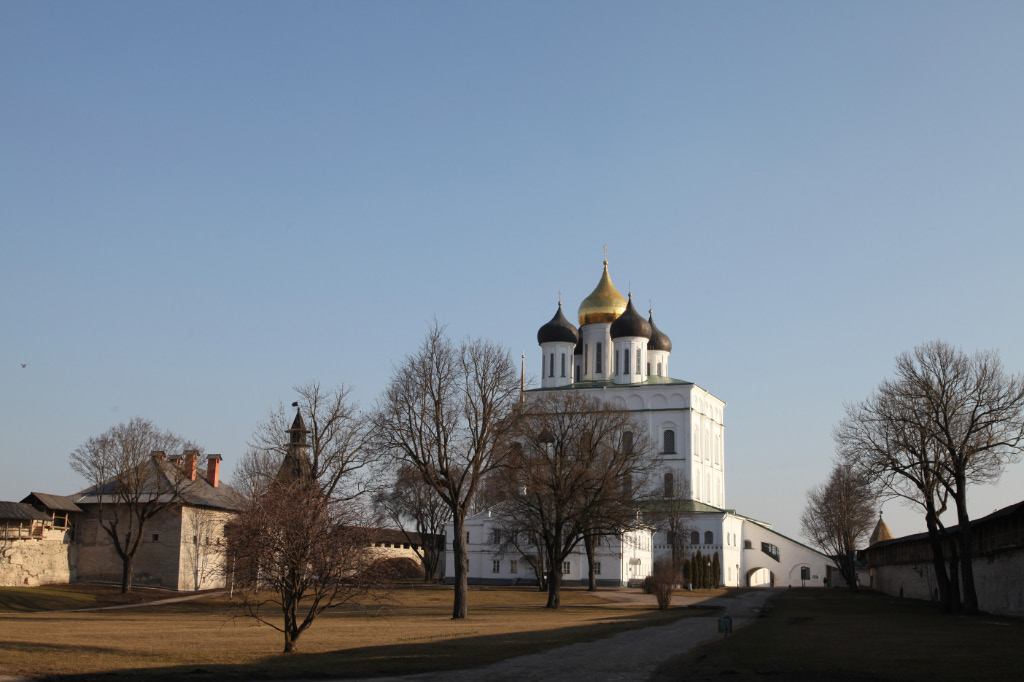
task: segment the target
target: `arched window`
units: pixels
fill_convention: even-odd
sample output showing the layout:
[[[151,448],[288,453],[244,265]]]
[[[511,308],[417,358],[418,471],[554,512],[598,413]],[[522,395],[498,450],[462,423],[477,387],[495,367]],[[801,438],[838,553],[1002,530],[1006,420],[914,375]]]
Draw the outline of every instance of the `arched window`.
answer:
[[[674,496],[674,478],[672,472],[664,473],[663,490],[663,497],[669,498]]]
[[[603,360],[602,346],[602,342],[597,342],[595,346],[595,373],[602,373],[603,371],[602,358]]]
[[[554,377],[554,353],[551,353],[549,359],[549,377]]]
[[[563,352],[561,355],[561,377],[565,378],[566,374],[566,354]]]
[[[710,545],[714,543],[713,538],[713,531],[706,531],[704,535],[704,544]]]
[[[658,362],[657,365],[657,375],[659,376],[663,376],[662,362]]]
[[[690,545],[698,545],[700,538],[698,531],[692,531],[690,537]]]
[[[646,372],[647,376],[650,376],[651,370],[651,366],[649,361],[646,365]]]
[[[675,453],[675,445],[674,430],[670,429],[664,430],[663,439],[663,450],[665,454]]]
[[[636,350],[636,361],[635,374],[640,376],[641,372],[641,349],[638,347]]]
[[[617,376],[620,372],[620,366],[618,352],[614,350],[613,354],[614,358],[614,372]]]
[[[633,446],[633,435],[631,431],[623,432],[622,441],[623,450],[627,452],[631,450]]]

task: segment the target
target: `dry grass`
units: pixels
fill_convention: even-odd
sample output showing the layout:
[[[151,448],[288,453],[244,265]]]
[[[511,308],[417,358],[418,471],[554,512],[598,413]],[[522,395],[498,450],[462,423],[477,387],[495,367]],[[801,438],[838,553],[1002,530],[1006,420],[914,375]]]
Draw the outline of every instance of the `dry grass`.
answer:
[[[701,615],[700,611],[677,609],[659,611],[652,605],[618,605],[581,590],[565,590],[560,610],[543,609],[545,596],[535,590],[507,588],[470,591],[468,620],[451,621],[451,588],[400,589],[385,610],[366,611],[355,608],[330,612],[317,621],[298,641],[299,654],[281,656],[282,634],[246,619],[232,618],[226,600],[218,598],[125,610],[84,613],[0,615],[0,673],[37,676],[174,677],[187,675],[189,679],[336,676],[355,676],[470,667],[537,650],[602,637],[626,629],[660,624],[688,615]]]
[[[0,587],[0,612],[28,612],[66,610],[128,604],[144,603],[179,596],[179,594],[165,589],[143,588],[135,587],[129,595],[121,595],[119,587],[110,585],[82,584],[73,585],[50,585],[30,588],[20,587]]]
[[[901,600],[868,591],[854,595],[845,590],[789,590],[774,599],[772,611],[725,641],[718,640],[662,667],[655,679],[661,682],[684,679],[691,681],[765,679],[781,682],[817,681],[850,682],[917,680],[960,682],[967,680],[1024,680],[1024,621],[990,616],[942,616],[931,603],[912,600]]]

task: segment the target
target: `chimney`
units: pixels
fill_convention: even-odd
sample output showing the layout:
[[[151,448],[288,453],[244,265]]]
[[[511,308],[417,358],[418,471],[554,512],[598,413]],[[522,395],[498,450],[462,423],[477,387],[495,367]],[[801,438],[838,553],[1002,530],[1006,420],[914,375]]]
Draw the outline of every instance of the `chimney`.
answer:
[[[167,457],[167,461],[170,463],[180,467],[183,457],[182,455],[171,455]]]
[[[221,455],[217,454],[209,454],[207,457],[208,462],[206,475],[206,479],[209,484],[215,488],[219,486],[219,475],[220,463],[222,459]]]
[[[196,450],[188,450],[184,452],[185,458],[184,474],[188,479],[193,481],[196,480],[198,451]]]
[[[165,458],[165,451],[155,450],[151,452],[151,458],[155,461],[163,461]]]

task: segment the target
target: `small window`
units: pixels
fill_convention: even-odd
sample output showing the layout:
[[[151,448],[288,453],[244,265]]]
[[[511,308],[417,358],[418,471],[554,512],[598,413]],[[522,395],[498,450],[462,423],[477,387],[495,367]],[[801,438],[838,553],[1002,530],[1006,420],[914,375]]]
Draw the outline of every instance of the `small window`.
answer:
[[[670,429],[666,429],[663,435],[663,449],[665,454],[675,454],[675,445],[674,430]]]
[[[620,367],[618,353],[617,351],[613,353],[614,361],[614,372],[617,376],[620,374],[619,365]]]
[[[496,559],[492,561],[492,573],[499,573],[500,571],[500,560]]]
[[[595,570],[594,569],[595,575],[601,575],[601,562],[597,561],[594,566]]]
[[[659,376],[663,376],[662,362],[658,362],[657,365],[657,375]]]
[[[581,382],[581,366],[576,364],[575,369],[575,381],[579,382],[580,380]]]
[[[562,571],[563,575],[567,575],[570,573],[571,569],[571,562],[567,561],[564,561],[562,567]]]
[[[466,538],[466,544],[469,544],[470,542],[470,532],[468,531],[467,530],[465,534]]]
[[[158,533],[154,533],[151,537],[152,537],[152,542],[158,542],[159,540],[159,535]]]
[[[598,341],[595,345],[595,373],[603,373],[602,358],[602,343]]]
[[[584,360],[583,364],[585,367],[589,364],[588,359],[589,361],[589,344],[585,344],[584,347]]]
[[[649,361],[646,365],[646,375],[649,376],[650,376],[651,372],[651,366]]]
[[[566,377],[566,354],[563,352],[561,355],[561,376],[562,378]]]
[[[554,353],[551,353],[549,357],[549,377],[554,377]]]
[[[745,540],[744,543],[744,549],[752,549],[752,542],[749,540]]]
[[[622,442],[624,452],[629,452],[633,446],[633,435],[631,431],[627,431],[623,433]]]
[[[709,545],[714,544],[713,536],[713,532],[707,530],[704,535],[704,544]]]
[[[636,350],[636,354],[635,375],[641,375],[641,349],[638,347]]]
[[[518,561],[516,560],[510,560],[510,573],[515,574],[519,573],[518,572]]]
[[[674,480],[673,473],[669,472],[664,474],[663,485],[663,497],[670,498],[674,496]]]
[[[700,537],[698,531],[692,531],[690,535],[690,545],[698,545],[700,542]]]
[[[800,574],[801,580],[811,580],[810,568],[804,565],[801,569]]]

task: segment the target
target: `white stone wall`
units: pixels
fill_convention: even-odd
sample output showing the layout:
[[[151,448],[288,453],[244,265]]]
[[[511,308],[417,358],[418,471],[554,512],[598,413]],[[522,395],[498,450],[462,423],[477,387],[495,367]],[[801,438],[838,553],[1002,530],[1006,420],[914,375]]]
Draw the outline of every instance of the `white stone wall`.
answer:
[[[224,534],[224,526],[236,515],[232,512],[189,506],[182,509],[177,590],[197,590],[221,588],[227,585],[228,575],[228,568],[225,564],[226,552],[226,540]]]
[[[16,538],[0,538],[0,586],[34,586],[48,584],[65,584],[75,580],[75,566],[76,554],[75,547],[70,541],[70,533],[62,529],[45,528],[41,538],[20,537]]]

